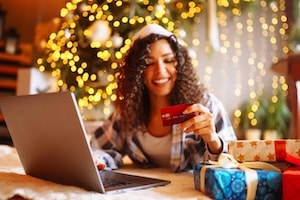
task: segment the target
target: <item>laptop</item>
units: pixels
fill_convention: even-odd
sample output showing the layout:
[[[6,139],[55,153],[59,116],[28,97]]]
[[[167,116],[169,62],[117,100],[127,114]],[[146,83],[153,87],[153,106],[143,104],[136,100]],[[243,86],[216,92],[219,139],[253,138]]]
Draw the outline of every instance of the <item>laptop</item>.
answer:
[[[85,129],[74,94],[70,92],[58,92],[54,93],[48,93],[31,95],[0,97],[0,109],[4,117],[4,119],[26,174],[43,179],[62,184],[77,186],[92,191],[103,193],[115,193],[124,192],[128,190],[135,190],[158,186],[162,186],[170,183],[170,181],[121,173],[113,170],[109,171],[99,171],[93,159],[91,149]],[[120,184],[107,184],[107,180],[110,182],[120,182]]]

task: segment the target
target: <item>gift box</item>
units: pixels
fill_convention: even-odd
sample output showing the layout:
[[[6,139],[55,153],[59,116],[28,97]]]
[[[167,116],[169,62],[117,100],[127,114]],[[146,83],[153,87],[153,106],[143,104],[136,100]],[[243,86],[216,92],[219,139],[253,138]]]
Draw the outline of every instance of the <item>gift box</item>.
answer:
[[[285,170],[282,175],[282,184],[283,196],[283,200],[300,199],[300,181],[299,183],[300,177],[300,167],[292,167]]]
[[[283,140],[242,140],[232,141],[228,143],[228,153],[232,154],[236,160],[240,162],[249,161],[258,161],[271,162],[282,161],[286,160],[287,154],[300,159],[300,139],[285,139],[287,140],[281,139]]]
[[[205,164],[196,164],[193,169],[194,177],[194,183],[195,189],[200,191],[204,193],[208,196],[216,200],[232,200],[236,199],[240,200],[245,199],[276,199],[280,200],[282,197],[282,173],[269,170],[254,170],[257,175],[256,179],[256,184],[250,188],[249,183],[251,184],[254,176],[251,175],[247,177],[245,170],[237,169],[228,169]],[[252,197],[247,196],[249,192]]]

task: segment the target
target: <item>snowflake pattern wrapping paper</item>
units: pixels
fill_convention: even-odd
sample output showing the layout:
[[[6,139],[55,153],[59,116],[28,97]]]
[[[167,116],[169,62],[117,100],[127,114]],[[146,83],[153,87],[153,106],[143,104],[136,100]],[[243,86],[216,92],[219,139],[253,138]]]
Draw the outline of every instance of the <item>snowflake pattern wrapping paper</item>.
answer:
[[[281,140],[241,140],[233,141],[229,142],[228,147],[228,153],[232,154],[236,160],[240,162],[255,161],[273,162],[280,161],[284,161],[287,154],[295,157],[300,159],[300,139],[283,139]]]
[[[201,187],[204,187],[204,193],[210,197],[216,200],[240,200],[247,199],[247,192],[248,192],[246,184],[245,171],[238,169],[227,169],[216,167],[211,168],[207,168],[204,175],[205,177],[204,182],[201,181],[201,170],[206,164],[196,164],[193,169],[194,177],[194,181],[195,189],[201,191]],[[256,170],[258,176],[256,192],[255,197],[256,200],[262,200],[266,199],[271,200],[280,200],[282,197],[282,174],[278,172],[267,170]]]

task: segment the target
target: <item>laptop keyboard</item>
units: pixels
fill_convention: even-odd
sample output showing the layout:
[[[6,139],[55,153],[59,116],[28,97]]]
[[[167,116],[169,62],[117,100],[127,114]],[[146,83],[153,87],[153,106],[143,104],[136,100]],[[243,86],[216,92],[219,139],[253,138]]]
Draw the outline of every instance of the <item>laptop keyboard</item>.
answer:
[[[102,179],[104,187],[106,188],[111,187],[116,187],[128,185],[133,184],[130,182],[123,181],[107,178],[103,177]]]

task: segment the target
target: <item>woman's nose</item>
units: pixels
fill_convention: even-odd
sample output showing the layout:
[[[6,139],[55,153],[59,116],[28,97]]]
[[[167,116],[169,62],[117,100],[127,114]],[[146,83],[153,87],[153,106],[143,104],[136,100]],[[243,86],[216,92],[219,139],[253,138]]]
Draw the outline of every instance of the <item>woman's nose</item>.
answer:
[[[156,67],[156,72],[158,73],[162,73],[166,72],[166,66],[164,62],[162,61],[158,61]]]

